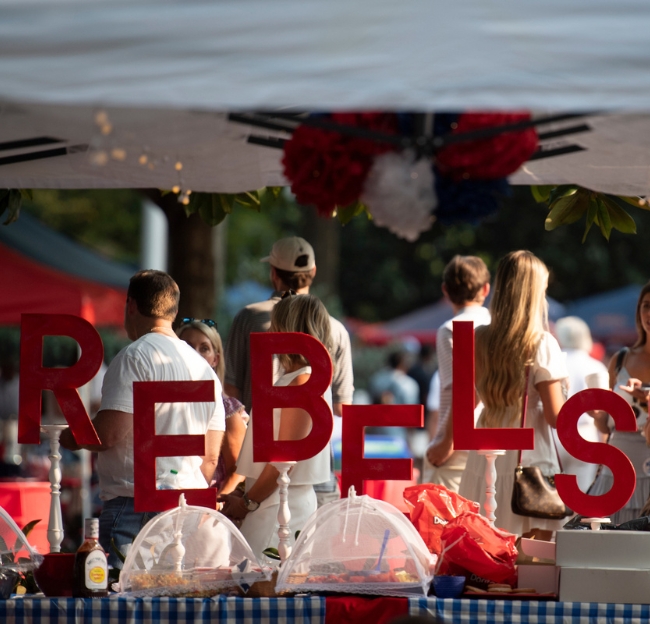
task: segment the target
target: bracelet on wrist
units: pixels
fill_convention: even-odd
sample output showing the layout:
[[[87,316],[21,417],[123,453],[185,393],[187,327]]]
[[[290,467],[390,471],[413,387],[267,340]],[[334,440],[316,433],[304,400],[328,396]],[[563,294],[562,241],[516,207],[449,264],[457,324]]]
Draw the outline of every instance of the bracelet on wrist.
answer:
[[[245,492],[243,496],[242,496],[242,500],[244,504],[244,505],[249,512],[253,512],[257,510],[261,503],[250,499]]]

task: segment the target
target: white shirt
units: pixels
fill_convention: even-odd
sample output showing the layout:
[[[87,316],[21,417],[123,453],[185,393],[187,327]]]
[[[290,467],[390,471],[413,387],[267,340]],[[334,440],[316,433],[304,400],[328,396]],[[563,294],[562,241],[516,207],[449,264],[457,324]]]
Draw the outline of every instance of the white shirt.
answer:
[[[589,374],[601,373],[608,379],[608,371],[606,366],[601,362],[590,356],[587,352],[577,349],[568,349],[563,351],[569,377],[568,398],[588,387],[585,379]],[[556,430],[553,430],[556,447],[561,459],[563,471],[569,474],[575,474],[578,479],[578,485],[583,491],[587,490],[596,476],[597,466],[576,459],[567,452],[560,441]],[[578,421],[578,430],[582,438],[592,442],[601,442],[601,436],[592,417],[585,413],[581,415]],[[629,394],[623,393],[629,398]]]
[[[328,443],[318,454],[311,458],[297,462],[290,472],[291,485],[319,484],[328,481],[330,477],[330,446]],[[266,463],[253,461],[253,426],[248,426],[240,454],[237,463],[237,473],[250,478],[258,479]],[[305,367],[284,375],[273,385],[278,386],[287,386],[299,375],[305,373],[311,373],[311,367]],[[274,439],[278,439],[281,417],[281,409],[275,408],[273,412]],[[332,398],[331,387],[329,387],[323,396],[331,410],[332,404]],[[251,416],[251,423],[255,419],[254,410]]]
[[[225,418],[221,385],[216,375],[204,359],[184,341],[157,333],[150,333],[143,336],[119,352],[109,366],[104,379],[100,410],[112,410],[133,414],[133,381],[190,381],[213,380],[215,385],[215,400],[211,402],[165,403],[156,404],[156,435],[190,434],[203,435],[209,430],[225,431]],[[134,462],[133,427],[115,447],[98,453],[97,468],[102,500],[109,500],[118,496],[133,497],[134,485]],[[202,459],[197,456],[183,457],[166,457],[157,459],[157,474],[158,478],[173,469],[178,471],[177,485],[181,488],[204,488],[208,486],[200,470]]]
[[[428,411],[438,411],[440,408],[440,376],[439,371],[436,370],[430,381],[429,390],[426,407]]]
[[[471,305],[460,310],[458,314],[443,324],[437,332],[436,343],[440,380],[439,424],[432,444],[440,443],[444,439],[447,423],[451,414],[453,374],[452,360],[453,346],[453,321],[473,321],[475,329],[480,326],[489,324],[491,320],[489,310],[483,306]],[[479,411],[477,406],[477,416]]]

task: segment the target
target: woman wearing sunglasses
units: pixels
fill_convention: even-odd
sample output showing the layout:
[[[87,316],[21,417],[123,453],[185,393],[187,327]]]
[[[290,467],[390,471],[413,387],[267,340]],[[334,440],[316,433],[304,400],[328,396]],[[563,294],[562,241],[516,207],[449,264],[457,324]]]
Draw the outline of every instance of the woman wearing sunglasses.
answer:
[[[237,459],[244,439],[248,417],[243,404],[234,398],[223,395],[223,400],[226,416],[226,429],[219,458],[212,485],[218,489],[220,493],[226,494],[232,492],[244,478],[235,473]],[[213,368],[223,387],[225,372],[225,362],[222,343],[215,321],[208,319],[183,318],[176,334],[199,353],[209,364]]]
[[[256,555],[262,560],[264,550],[278,545],[278,527],[279,493],[277,484],[278,472],[271,464],[253,461],[252,429],[248,429],[239,459],[237,470],[246,477],[246,493],[242,496],[232,495],[226,498],[223,512],[238,525]],[[331,349],[330,318],[324,306],[317,297],[305,294],[286,296],[276,304],[272,312],[270,332],[299,332],[314,336],[329,350]],[[296,463],[289,473],[288,502],[291,515],[290,526],[291,536],[302,529],[308,518],[317,510],[317,500],[313,485],[328,481],[330,473],[330,453],[328,444],[317,456]],[[273,414],[275,435],[277,440],[299,440],[305,438],[311,429],[311,418],[305,410],[298,408],[275,408]],[[298,354],[278,354],[278,358],[282,368],[281,375],[275,386],[295,386],[305,384],[312,374],[309,364],[303,356]],[[329,386],[323,397],[332,408],[332,394]]]

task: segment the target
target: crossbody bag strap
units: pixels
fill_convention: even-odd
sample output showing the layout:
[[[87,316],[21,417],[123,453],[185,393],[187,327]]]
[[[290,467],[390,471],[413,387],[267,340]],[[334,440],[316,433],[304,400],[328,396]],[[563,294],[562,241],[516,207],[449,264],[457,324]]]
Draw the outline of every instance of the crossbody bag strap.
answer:
[[[615,370],[617,377],[620,372],[622,368],[625,357],[629,351],[629,347],[624,347],[617,352],[617,357],[615,365]]]
[[[615,367],[614,367],[616,379],[617,379],[623,366],[625,358],[629,350],[629,347],[622,347],[616,354]],[[595,477],[588,489],[587,493],[588,495],[596,482],[600,477],[602,470],[603,465],[599,463]],[[611,436],[611,431],[607,436],[606,443],[609,443]]]
[[[526,368],[525,385],[522,403],[521,428],[525,428],[525,423],[528,401],[528,385],[531,365],[527,365]],[[563,471],[562,462],[558,451],[553,432],[551,430],[551,438],[555,451],[561,474]],[[518,466],[522,466],[523,449],[519,449]]]
[[[525,428],[525,424],[528,401],[528,386],[530,371],[530,365],[526,365],[525,370],[526,368],[524,391],[522,399],[522,410],[520,422],[521,429]],[[520,448],[518,458],[518,466],[522,466],[522,461],[523,449]]]

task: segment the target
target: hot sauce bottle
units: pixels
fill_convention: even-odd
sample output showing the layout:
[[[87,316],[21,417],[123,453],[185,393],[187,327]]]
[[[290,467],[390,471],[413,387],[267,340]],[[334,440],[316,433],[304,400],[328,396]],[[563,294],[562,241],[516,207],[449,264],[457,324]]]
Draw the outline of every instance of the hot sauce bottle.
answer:
[[[105,552],[99,542],[99,518],[86,518],[84,526],[85,539],[75,554],[74,573],[73,596],[82,598],[103,597],[108,596],[108,580],[107,557]]]

